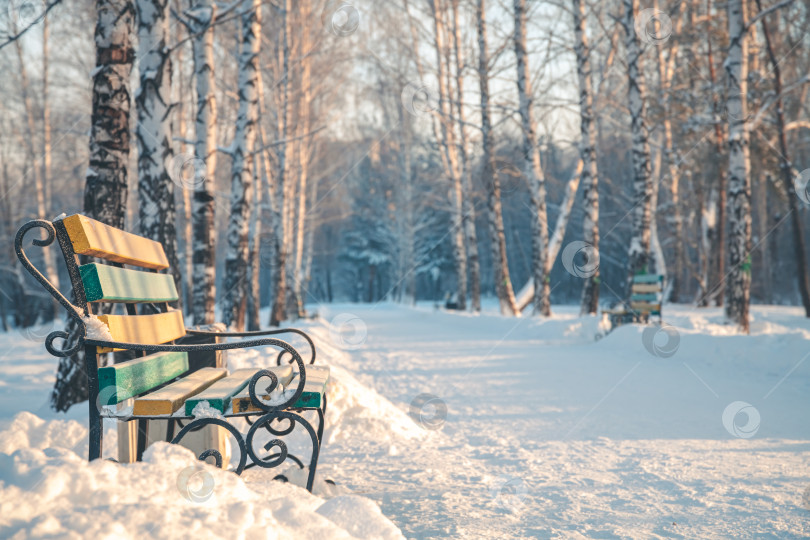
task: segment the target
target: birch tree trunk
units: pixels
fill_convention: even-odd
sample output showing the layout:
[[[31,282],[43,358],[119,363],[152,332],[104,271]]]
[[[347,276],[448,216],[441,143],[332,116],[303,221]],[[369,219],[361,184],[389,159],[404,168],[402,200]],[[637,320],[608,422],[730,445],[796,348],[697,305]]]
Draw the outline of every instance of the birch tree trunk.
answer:
[[[534,284],[533,309],[535,314],[551,316],[550,299],[550,285],[546,267],[549,241],[545,178],[536,141],[535,128],[532,116],[532,93],[526,44],[526,9],[525,0],[514,0],[514,47],[517,64],[517,84],[523,141],[523,161],[521,168],[528,184],[532,209],[532,277]]]
[[[674,269],[671,273],[671,279],[666,279],[669,290],[669,299],[678,302],[681,294],[683,270],[685,266],[683,227],[681,214],[680,191],[680,175],[678,167],[678,155],[672,135],[672,119],[673,113],[671,103],[671,84],[674,73],[674,64],[678,53],[679,45],[677,41],[664,39],[660,42],[656,42],[657,54],[657,64],[659,79],[659,90],[662,94],[663,116],[661,124],[661,140],[659,172],[657,176],[659,187],[663,182],[664,177],[660,173],[666,170],[666,175],[669,179],[675,240],[674,245]],[[678,36],[683,25],[683,18],[679,10],[673,31]],[[671,44],[667,55],[664,45],[665,41]],[[657,0],[652,4],[657,12],[659,4]],[[684,9],[686,3],[681,3],[678,10]],[[658,273],[662,274],[662,268],[657,268]],[[660,258],[663,262],[663,250]],[[663,31],[660,27],[657,32]]]
[[[746,0],[729,0],[727,7],[729,28],[729,50],[725,66],[727,74],[727,106],[729,127],[728,212],[728,242],[729,268],[726,288],[725,311],[728,320],[738,325],[743,332],[749,332],[749,310],[751,275],[750,253],[751,247],[751,224],[750,201],[751,193],[748,136],[746,123],[747,107],[747,70],[748,52],[746,22]]]
[[[808,267],[804,228],[802,222],[798,199],[796,195],[789,150],[787,145],[783,103],[781,96],[783,89],[781,71],[778,59],[773,47],[769,30],[765,18],[761,18],[761,23],[769,60],[773,69],[774,89],[776,97],[775,115],[780,154],[780,167],[782,175],[783,184],[788,195],[788,199],[796,258],[798,285],[806,316],[810,318],[810,273]],[[757,8],[762,11],[761,0],[756,0]]]
[[[128,167],[130,148],[130,114],[131,100],[130,79],[134,57],[132,39],[134,16],[134,8],[131,0],[98,0],[96,4],[98,19],[95,31],[96,57],[96,67],[93,78],[93,100],[89,149],[90,153],[84,197],[84,211],[88,216],[117,228],[124,228],[128,191]]]
[[[291,0],[284,0],[283,8],[279,9],[281,20],[281,65],[282,71],[280,75],[281,84],[279,90],[281,101],[278,114],[278,134],[281,142],[278,147],[278,171],[275,200],[276,210],[276,257],[275,266],[277,270],[274,277],[274,300],[270,318],[270,326],[278,326],[283,321],[287,319],[287,260],[289,245],[287,240],[289,227],[287,217],[288,213],[289,199],[286,195],[287,185],[290,181],[287,171],[287,157],[289,145],[286,141],[288,120],[289,98],[290,28],[290,20],[289,13],[291,5]]]
[[[649,271],[650,255],[653,186],[650,165],[650,152],[648,140],[648,131],[645,120],[645,98],[646,88],[641,56],[642,52],[639,37],[635,31],[634,26],[639,0],[623,0],[624,8],[623,24],[626,34],[627,65],[628,71],[628,106],[631,118],[632,146],[633,188],[632,229],[628,253],[629,271],[625,289],[628,299],[633,276],[642,272]]]
[[[445,33],[444,20],[444,12],[438,0],[432,0],[431,6],[434,22],[434,35],[438,72],[439,105],[441,134],[440,143],[445,154],[446,172],[451,182],[451,216],[452,222],[451,241],[455,266],[457,285],[457,297],[458,309],[466,311],[467,281],[467,256],[464,243],[463,206],[463,195],[454,126],[452,119],[452,107],[444,61],[446,46],[444,40]],[[448,64],[447,70],[451,69]]]
[[[300,90],[298,108],[298,121],[296,127],[301,138],[298,142],[298,171],[299,175],[296,223],[294,273],[295,279],[291,288],[293,293],[292,298],[293,302],[292,310],[297,318],[304,317],[303,289],[304,285],[304,261],[305,237],[307,226],[307,206],[309,162],[310,156],[310,138],[306,137],[310,129],[311,83],[311,62],[309,39],[309,30],[307,26],[301,26],[299,47],[301,56],[300,65]],[[311,12],[311,0],[299,0],[299,7],[301,20],[305,21],[309,19]]]
[[[231,206],[227,234],[228,244],[225,261],[225,274],[223,283],[222,316],[225,324],[240,331],[244,330],[248,281],[248,238],[253,180],[254,151],[258,116],[258,58],[261,40],[261,0],[253,0],[251,8],[241,15],[242,32],[238,82],[239,105],[232,158]]]
[[[485,0],[477,0],[476,9],[477,28],[479,52],[478,72],[481,106],[482,142],[484,156],[483,183],[487,187],[490,245],[493,261],[494,283],[502,314],[515,316],[519,315],[509,273],[502,213],[500,182],[494,167],[494,151],[492,137],[492,129],[489,108],[489,72],[486,31]]]
[[[726,252],[726,243],[725,239],[727,223],[726,215],[727,209],[727,177],[722,167],[718,167],[718,178],[716,204],[716,230],[713,257],[714,276],[712,278],[714,282],[710,289],[710,294],[715,296],[717,306],[722,306],[724,301],[726,283],[725,276]],[[716,74],[711,36],[711,1],[709,0],[707,18],[707,58],[710,82],[713,89],[716,84]],[[718,155],[722,155],[725,146],[724,131],[719,120],[715,122],[715,144]],[[719,104],[713,99],[713,109],[718,118],[721,113]]]
[[[256,73],[257,79],[258,111],[256,132],[257,144],[253,156],[253,177],[255,182],[251,223],[249,235],[248,297],[247,302],[247,331],[257,331],[261,329],[260,315],[261,303],[261,271],[264,261],[271,260],[275,253],[275,245],[272,241],[267,244],[262,242],[263,219],[270,219],[270,234],[274,236],[275,224],[275,218],[272,193],[271,168],[265,147],[267,139],[265,135],[262,120],[265,115],[264,86],[262,72],[260,68]],[[271,249],[270,253],[262,254],[262,248]]]
[[[168,45],[169,17],[168,0],[136,0],[139,68],[140,86],[135,95],[137,118],[136,134],[139,180],[138,185],[140,234],[162,243],[178,291],[182,290],[181,275],[178,261],[174,185],[167,168],[173,157],[171,114],[172,88],[172,64]]]
[[[134,18],[134,7],[130,0],[98,0],[96,4],[97,22],[95,29],[96,65],[93,76],[92,110],[89,149],[89,161],[84,194],[84,213],[90,217],[117,228],[124,228],[128,190],[128,168],[130,145],[130,108],[131,104],[130,79],[134,54],[131,40]],[[61,412],[88,398],[88,385],[83,363],[83,354],[60,359],[56,381],[51,397],[51,407]],[[71,337],[65,347],[73,346],[77,328],[70,322],[67,330]]]
[[[184,307],[186,315],[191,315],[192,297],[193,255],[192,198],[193,186],[187,186],[178,181],[183,203],[183,230],[184,248],[182,258],[183,271],[186,278],[184,282]],[[179,154],[186,156],[190,154],[189,141],[186,100],[189,90],[184,72],[183,47],[177,50],[177,61],[175,65],[177,69],[177,77],[172,78],[177,82],[173,85],[174,99],[174,111],[178,134],[181,140],[176,148]]]
[[[698,283],[698,292],[696,300],[698,307],[707,307],[710,298],[711,272],[713,259],[712,258],[711,231],[716,228],[716,205],[714,199],[716,192],[710,189],[708,191],[701,186],[710,184],[707,180],[702,179],[695,182],[697,199],[698,235],[697,249],[698,263],[697,279]]]
[[[300,61],[303,55],[301,49],[301,39],[298,32],[302,32],[301,17],[301,4],[293,1],[287,10],[286,23],[287,66],[284,72],[287,83],[284,97],[286,122],[283,137],[293,140],[284,146],[285,156],[285,171],[283,188],[284,194],[283,200],[284,240],[286,284],[286,308],[285,315],[287,319],[298,317],[299,305],[294,293],[298,277],[295,269],[296,251],[296,230],[298,211],[297,197],[299,184],[301,179],[299,165],[301,127],[298,117],[300,98],[300,82],[301,78]]]
[[[214,193],[217,152],[217,132],[216,119],[217,111],[214,87],[214,26],[216,7],[213,0],[196,0],[194,7],[188,15],[193,36],[194,73],[197,99],[195,123],[196,138],[195,145],[195,157],[205,162],[205,177],[194,182],[193,221],[193,300],[192,311],[194,323],[198,325],[215,323],[216,275],[216,242]]]
[[[472,169],[468,152],[468,142],[466,130],[466,112],[464,104],[464,66],[461,31],[459,20],[459,0],[452,0],[453,20],[453,45],[455,61],[455,84],[456,90],[455,99],[456,115],[458,119],[459,133],[459,153],[461,169],[460,173],[462,185],[462,218],[469,276],[468,287],[470,291],[471,307],[474,312],[480,312],[481,308],[480,295],[481,282],[480,271],[480,263],[477,234],[475,225],[476,214],[473,202]]]
[[[312,269],[314,257],[314,253],[315,231],[317,223],[315,223],[316,215],[312,214],[308,214],[306,223],[304,241],[304,252],[302,272],[302,282],[309,287],[312,282]],[[319,177],[309,178],[308,197],[311,205],[317,202],[319,185]],[[302,304],[305,298],[302,295]]]
[[[254,185],[248,244],[247,293],[247,331],[260,331],[260,309],[261,305],[260,286],[261,256],[260,252],[263,210],[262,201],[262,194],[264,189],[263,176],[259,174],[259,154],[254,155],[253,176]]]
[[[276,186],[273,180],[273,171],[269,156],[270,149],[265,148],[268,140],[262,119],[266,117],[265,97],[263,87],[263,80],[260,69],[258,76],[259,90],[259,120],[257,133],[262,151],[255,155],[256,165],[261,167],[261,181],[259,185],[263,191],[261,198],[262,204],[262,211],[269,219],[269,242],[262,244],[261,239],[261,232],[257,230],[256,237],[260,245],[257,251],[260,259],[259,268],[266,261],[270,261],[271,278],[269,282],[275,286],[277,275],[283,267],[277,267],[272,263],[277,262],[278,254],[280,250],[279,244],[281,237],[281,219],[279,207],[276,198]],[[258,304],[259,290],[256,290],[254,294]],[[258,277],[258,270],[254,265],[254,271]],[[262,254],[263,248],[269,251]],[[257,320],[256,325],[258,330],[259,323]],[[256,314],[258,318],[258,305]]]
[[[650,242],[651,262],[650,267],[654,269],[655,273],[663,276],[664,286],[663,297],[667,299],[671,284],[668,279],[668,268],[658,232],[658,227],[657,212],[659,205],[659,194],[661,182],[661,165],[663,154],[659,148],[653,160],[654,165],[651,176],[652,194],[650,206],[652,215],[650,225]]]
[[[587,39],[585,6],[583,0],[573,0],[573,11],[575,38],[575,49],[580,96],[580,153],[582,161],[582,175],[584,215],[583,226],[583,240],[592,246],[596,254],[599,249],[599,228],[598,224],[599,214],[598,178],[595,144],[596,140],[596,129],[593,110],[593,96],[591,80],[590,53]],[[594,314],[598,312],[600,275],[597,267],[593,276],[586,277],[583,286],[581,301],[581,314]]]

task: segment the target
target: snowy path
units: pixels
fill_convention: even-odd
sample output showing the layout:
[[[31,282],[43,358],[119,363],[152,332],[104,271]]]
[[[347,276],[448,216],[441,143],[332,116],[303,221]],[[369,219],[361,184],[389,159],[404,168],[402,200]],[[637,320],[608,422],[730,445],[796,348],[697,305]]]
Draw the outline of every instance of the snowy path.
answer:
[[[301,323],[315,337],[321,360],[332,367],[325,441],[314,495],[306,494],[290,470],[291,485],[272,481],[277,471],[253,469],[241,477],[206,466],[213,487],[204,500],[184,500],[178,482],[184,472],[199,466],[191,452],[164,444],[149,449],[146,463],[126,466],[100,461],[87,464],[87,408],[83,403],[64,416],[46,407],[57,361],[47,356],[40,338],[22,339],[19,333],[0,334],[0,537],[66,537],[175,538],[193,530],[196,538],[401,538],[389,519],[409,538],[797,538],[810,536],[810,421],[810,322],[795,308],[755,307],[751,336],[738,336],[722,325],[719,311],[666,306],[671,335],[649,327],[623,326],[597,342],[598,324],[594,318],[578,318],[572,308],[556,307],[553,320],[503,318],[492,314],[476,316],[385,304],[320,306],[321,321]],[[266,354],[258,351],[229,355],[230,368],[267,365]],[[105,437],[107,456],[115,450],[115,432],[110,422]],[[293,434],[290,450],[305,455],[309,446]],[[337,489],[323,483],[329,477],[337,482]]]
[[[355,321],[347,323],[346,341],[359,344],[345,367],[405,411],[418,394],[431,394],[446,404],[447,418],[443,425],[429,404],[423,411],[426,428],[437,428],[425,440],[391,442],[387,452],[357,453],[345,445],[328,445],[323,468],[340,483],[375,500],[408,537],[576,537],[619,538],[740,536],[793,537],[807,535],[809,511],[802,507],[802,493],[809,487],[810,429],[807,413],[810,402],[810,362],[803,362],[810,350],[809,323],[786,309],[758,309],[752,337],[726,336],[718,312],[670,308],[668,320],[678,332],[677,351],[669,358],[656,357],[643,346],[641,327],[622,327],[596,343],[589,338],[597,328],[594,319],[578,319],[561,307],[555,319],[544,323],[533,319],[512,320],[488,315],[477,317],[382,305],[378,307],[333,306],[322,313],[329,319],[347,312],[356,315],[367,326],[367,337],[361,344]],[[736,438],[723,425],[723,411],[736,400],[752,404],[761,417],[757,427],[742,413],[726,421],[730,429],[756,431],[751,438]],[[665,348],[668,336],[661,333],[655,343]]]

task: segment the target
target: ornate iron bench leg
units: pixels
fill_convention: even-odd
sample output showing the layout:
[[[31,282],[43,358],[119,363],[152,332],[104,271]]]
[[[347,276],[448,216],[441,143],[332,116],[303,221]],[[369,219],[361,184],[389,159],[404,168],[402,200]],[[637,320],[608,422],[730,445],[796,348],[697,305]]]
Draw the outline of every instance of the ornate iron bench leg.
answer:
[[[275,418],[266,423],[262,427],[269,433],[278,437],[287,435],[294,431],[295,424],[295,420],[289,419],[289,424],[286,428],[280,429],[276,429],[271,425],[274,420],[280,420],[279,418]],[[285,458],[295,462],[301,470],[306,467],[303,461],[297,456],[288,452]],[[322,438],[323,428],[323,420],[321,416],[319,426],[317,431],[318,443],[320,447]],[[266,456],[260,461],[271,461],[279,457],[281,453]],[[268,451],[274,446],[279,446],[272,440],[264,445],[264,449]],[[254,460],[245,467],[248,469],[258,465]],[[278,475],[273,479],[281,479],[288,481],[287,477],[283,475]],[[251,427],[254,423],[248,417],[244,418]],[[294,412],[301,413],[301,409]]]
[[[253,448],[254,444],[253,438],[260,427],[280,418],[285,418],[291,420],[291,427],[296,423],[301,424],[308,431],[312,444],[312,453],[309,466],[309,471],[306,488],[308,491],[312,492],[319,454],[320,444],[316,431],[308,421],[296,413],[281,410],[267,413],[256,421],[251,427],[246,437],[246,444],[247,452],[255,464],[264,468],[276,468],[288,458],[288,452],[286,444],[281,439],[273,439],[264,447],[268,450],[273,447],[278,447],[280,453],[261,460],[256,454]]]

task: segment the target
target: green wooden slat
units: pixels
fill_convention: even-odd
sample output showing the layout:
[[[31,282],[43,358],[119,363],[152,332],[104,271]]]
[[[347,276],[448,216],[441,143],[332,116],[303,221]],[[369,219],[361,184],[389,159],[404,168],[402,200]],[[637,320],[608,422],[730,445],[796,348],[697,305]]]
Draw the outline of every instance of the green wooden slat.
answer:
[[[189,369],[188,356],[186,352],[161,352],[149,356],[119,364],[103,367],[98,370],[100,395],[105,402],[101,405],[112,405],[148,391],[183,374]],[[106,389],[114,387],[115,391]]]
[[[631,302],[643,302],[658,303],[660,299],[658,294],[654,293],[638,293],[631,296]]]
[[[295,405],[295,407],[310,408],[317,408],[322,406],[323,401],[322,397],[325,392],[325,388],[329,378],[330,372],[329,367],[308,365],[306,368],[307,379],[304,390]],[[294,379],[292,385],[298,384]]]
[[[649,274],[643,274],[639,275],[635,275],[633,278],[634,283],[655,283],[663,281],[663,275]]]
[[[107,265],[91,263],[79,267],[80,272],[88,302],[102,301],[113,302],[170,302],[178,299],[178,295],[173,278],[170,274],[162,274],[124,269]]]

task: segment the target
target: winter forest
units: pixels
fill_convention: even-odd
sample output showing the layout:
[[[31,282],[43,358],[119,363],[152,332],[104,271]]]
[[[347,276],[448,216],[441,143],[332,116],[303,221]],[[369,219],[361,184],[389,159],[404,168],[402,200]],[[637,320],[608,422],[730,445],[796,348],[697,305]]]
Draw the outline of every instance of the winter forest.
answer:
[[[806,467],[808,366],[803,366],[810,332],[810,41],[810,4],[801,0],[0,0],[0,417],[0,536],[120,535],[110,524],[84,522],[75,500],[107,513],[107,501],[127,501],[129,483],[169,486],[131,503],[112,520],[135,537],[177,537],[205,522],[211,537],[234,537],[284,522],[287,537],[347,538],[456,537],[726,537],[807,534],[810,488],[796,478]],[[76,213],[161,243],[179,299],[159,308],[188,327],[223,323],[235,333],[299,326],[312,333],[327,367],[317,445],[327,425],[321,469],[310,493],[269,476],[237,477],[208,467],[216,501],[251,501],[221,521],[188,514],[175,495],[176,466],[194,458],[155,443],[133,466],[116,465],[116,483],[99,482],[103,464],[86,462],[87,408],[99,384],[85,373],[85,348],[73,314],[31,278],[14,245],[18,229],[32,219],[59,221]],[[28,250],[34,265],[67,297],[76,276],[54,248]],[[265,498],[281,498],[307,520],[293,526]],[[233,352],[229,368],[264,368],[260,357]],[[39,488],[55,502],[8,510],[8,501],[27,501]],[[57,359],[47,355],[56,333],[77,350]],[[84,313],[136,315],[133,303]],[[639,318],[637,297],[656,306]],[[171,513],[180,524],[155,525]]]
[[[151,0],[83,2],[9,0],[0,52],[3,73],[0,153],[4,252],[0,306],[4,329],[49,319],[51,303],[26,284],[10,250],[13,233],[24,220],[78,211],[162,242],[183,290],[182,308],[198,323],[212,323],[217,305],[226,323],[249,329],[305,316],[307,302],[448,300],[459,309],[479,310],[481,296],[497,296],[502,314],[550,315],[550,303],[579,303],[584,314],[625,299],[630,276],[644,270],[666,275],[666,300],[703,306],[724,305],[729,320],[747,330],[749,303],[802,304],[810,316],[810,290],[806,239],[810,143],[807,116],[810,55],[803,40],[810,13],[803,2],[711,1],[599,2],[499,2],[444,0],[360,3],[303,1],[168,2]],[[585,281],[565,269],[560,252],[577,241],[568,256],[575,266],[599,266]],[[59,282],[59,270],[53,260],[44,260],[51,281]],[[260,321],[259,307],[271,304],[271,320]]]

